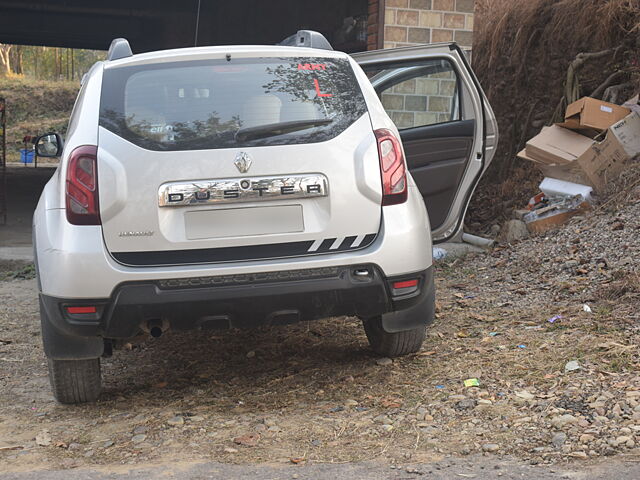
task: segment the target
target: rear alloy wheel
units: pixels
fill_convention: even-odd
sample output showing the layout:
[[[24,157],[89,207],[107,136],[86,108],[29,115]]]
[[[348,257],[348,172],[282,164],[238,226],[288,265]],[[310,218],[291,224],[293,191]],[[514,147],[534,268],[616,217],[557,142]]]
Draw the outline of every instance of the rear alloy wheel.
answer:
[[[64,360],[48,359],[49,373],[50,381],[54,396],[59,403],[66,404],[75,404],[96,401],[101,391],[101,377],[100,358],[95,359],[75,360]]]
[[[425,326],[410,330],[392,333],[387,332],[383,329],[381,316],[363,320],[363,324],[367,338],[371,347],[375,353],[388,357],[396,357],[405,355],[419,351],[426,336],[426,328]]]

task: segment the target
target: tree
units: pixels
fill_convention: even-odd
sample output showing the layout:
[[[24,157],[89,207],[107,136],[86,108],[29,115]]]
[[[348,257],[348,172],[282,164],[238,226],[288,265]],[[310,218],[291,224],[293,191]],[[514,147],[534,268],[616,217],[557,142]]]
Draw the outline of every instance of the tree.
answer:
[[[0,44],[0,75],[7,75],[12,73],[11,66],[10,55],[13,45],[5,44]]]

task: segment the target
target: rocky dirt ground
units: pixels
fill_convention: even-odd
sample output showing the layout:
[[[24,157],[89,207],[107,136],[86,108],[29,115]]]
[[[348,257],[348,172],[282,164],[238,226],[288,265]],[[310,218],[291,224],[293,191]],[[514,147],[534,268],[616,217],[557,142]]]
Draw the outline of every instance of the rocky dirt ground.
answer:
[[[376,358],[370,351],[358,320],[338,318],[290,327],[210,333],[171,334],[134,345],[103,361],[105,392],[98,404],[73,407],[57,405],[51,398],[39,332],[35,282],[31,265],[4,262],[0,274],[0,462],[6,472],[45,467],[53,469],[117,465],[145,465],[179,460],[282,465],[377,461],[403,468],[412,477],[407,465],[439,461],[449,456],[508,456],[533,465],[599,461],[603,457],[636,458],[640,452],[639,300],[640,296],[640,191],[636,188],[621,207],[606,204],[558,231],[495,248],[491,252],[440,263],[437,270],[438,316],[420,353],[396,360]],[[464,387],[466,379],[478,379],[478,386]]]

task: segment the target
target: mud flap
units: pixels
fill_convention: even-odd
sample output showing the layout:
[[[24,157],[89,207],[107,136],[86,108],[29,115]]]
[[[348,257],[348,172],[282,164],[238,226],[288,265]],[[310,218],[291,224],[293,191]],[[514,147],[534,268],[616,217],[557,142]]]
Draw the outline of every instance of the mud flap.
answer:
[[[41,298],[39,300],[42,337],[45,354],[48,358],[59,360],[79,360],[99,358],[103,354],[104,348],[104,340],[100,337],[89,337],[68,335],[56,328],[50,318],[57,312],[48,312]]]
[[[389,333],[393,333],[411,330],[421,327],[425,327],[429,325],[433,322],[435,314],[435,284],[433,276],[433,268],[429,268],[425,280],[425,290],[418,302],[406,309],[393,312],[382,315],[382,326],[385,331]]]

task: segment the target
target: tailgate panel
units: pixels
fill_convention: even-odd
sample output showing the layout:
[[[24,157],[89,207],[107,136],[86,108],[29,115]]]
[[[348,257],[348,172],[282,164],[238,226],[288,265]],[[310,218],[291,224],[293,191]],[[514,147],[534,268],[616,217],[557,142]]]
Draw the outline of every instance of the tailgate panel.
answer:
[[[287,205],[289,206],[245,208],[211,210],[189,211],[185,213],[186,237],[190,240],[213,238],[234,237],[257,235],[264,235],[300,232],[304,230],[303,214],[301,205]]]

